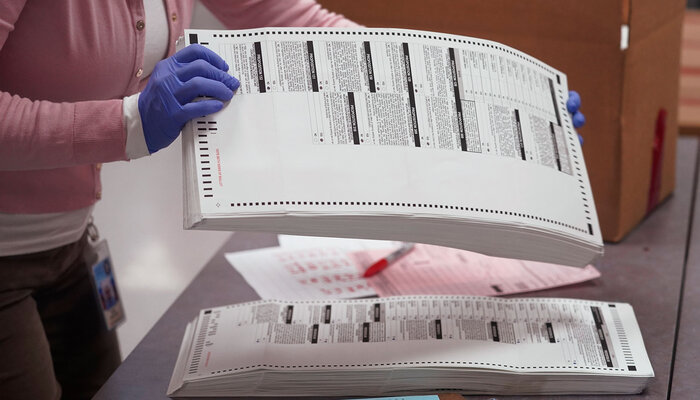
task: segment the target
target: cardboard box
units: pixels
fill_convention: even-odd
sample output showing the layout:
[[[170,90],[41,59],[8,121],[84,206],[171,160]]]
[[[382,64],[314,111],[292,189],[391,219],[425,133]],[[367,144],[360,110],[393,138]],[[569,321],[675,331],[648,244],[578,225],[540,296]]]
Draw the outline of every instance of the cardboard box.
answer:
[[[673,191],[675,179],[675,157],[677,132],[678,86],[681,28],[685,5],[685,0],[487,0],[319,0],[326,7],[366,26],[407,28],[444,32],[490,39],[509,45],[540,59],[567,74],[570,88],[579,91],[584,101],[581,110],[586,115],[587,124],[580,132],[585,137],[584,154],[593,190],[604,239],[610,241],[620,241],[657,204]],[[628,42],[623,44],[624,26],[628,27]],[[655,138],[663,132],[665,137],[655,144]]]
[[[700,11],[696,10],[687,10],[684,19],[682,38],[681,55],[680,95],[679,104],[679,131],[681,135],[689,134],[700,135]]]

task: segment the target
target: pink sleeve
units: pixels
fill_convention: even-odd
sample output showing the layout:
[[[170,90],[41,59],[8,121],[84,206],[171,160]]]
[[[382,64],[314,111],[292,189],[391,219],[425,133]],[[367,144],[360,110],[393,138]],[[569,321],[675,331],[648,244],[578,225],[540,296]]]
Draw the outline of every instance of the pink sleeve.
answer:
[[[72,103],[57,103],[45,101],[32,101],[0,90],[0,170],[15,170],[46,169],[126,159],[125,150],[125,131],[122,119],[122,100],[89,101]],[[0,1],[0,51],[3,46],[25,4],[24,0]],[[29,77],[17,77],[23,79],[32,79]]]
[[[342,16],[326,10],[313,0],[245,0],[233,2],[229,0],[202,0],[206,7],[229,29],[241,29],[272,26],[298,26],[321,27],[331,26],[338,27],[354,27],[358,25]]]
[[[0,170],[17,170],[46,169],[85,164],[92,164],[126,159],[125,148],[126,135],[122,119],[122,100],[106,100],[69,103],[56,103],[45,101],[34,101],[4,92],[0,92],[0,135]]]

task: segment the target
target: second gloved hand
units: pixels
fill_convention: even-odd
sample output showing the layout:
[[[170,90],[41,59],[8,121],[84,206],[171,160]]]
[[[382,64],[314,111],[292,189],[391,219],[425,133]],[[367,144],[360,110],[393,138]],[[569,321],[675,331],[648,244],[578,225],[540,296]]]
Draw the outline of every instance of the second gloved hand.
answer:
[[[579,110],[581,103],[581,99],[579,93],[575,91],[569,91],[569,97],[567,100],[567,109],[571,116],[573,125],[576,129],[580,128],[584,125],[586,121],[585,117]],[[583,138],[579,133],[578,137],[581,145],[583,144]]]
[[[201,117],[219,111],[223,106],[223,102],[229,101],[239,86],[239,81],[226,72],[229,68],[225,61],[214,52],[200,45],[193,44],[183,49],[172,56],[157,63],[145,88],[139,96],[138,107],[147,146],[151,154],[167,146],[176,139],[185,123],[194,118]],[[209,99],[198,101],[191,101],[200,96],[211,97],[218,100]]]

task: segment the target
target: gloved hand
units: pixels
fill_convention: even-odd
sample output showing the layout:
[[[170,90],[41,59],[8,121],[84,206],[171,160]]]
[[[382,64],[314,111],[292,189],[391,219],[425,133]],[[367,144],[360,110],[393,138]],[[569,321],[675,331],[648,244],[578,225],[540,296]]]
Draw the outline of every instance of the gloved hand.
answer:
[[[581,103],[581,99],[579,94],[575,91],[569,91],[569,97],[567,101],[567,108],[572,117],[574,128],[578,128],[582,127],[585,123],[585,117],[579,110]],[[583,144],[583,138],[579,133],[578,137],[581,144]]]
[[[151,154],[167,146],[176,139],[185,123],[193,118],[200,117],[219,111],[223,106],[223,102],[230,100],[240,84],[238,80],[227,73],[229,67],[224,60],[212,51],[198,44],[193,44],[181,50],[172,56],[157,63],[147,85],[139,96],[138,107],[147,146]],[[192,100],[200,96],[212,97],[219,100],[208,99],[192,102]]]

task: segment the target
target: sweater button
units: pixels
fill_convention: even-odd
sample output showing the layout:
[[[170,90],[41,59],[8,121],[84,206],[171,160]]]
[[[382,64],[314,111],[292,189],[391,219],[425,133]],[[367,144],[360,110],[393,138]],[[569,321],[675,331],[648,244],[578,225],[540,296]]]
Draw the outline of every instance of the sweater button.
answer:
[[[101,191],[97,191],[96,194],[96,196],[95,196],[97,200],[100,200],[102,196],[102,192]]]
[[[143,30],[145,26],[145,22],[142,20],[138,20],[136,24],[136,28],[138,31],[142,31]]]
[[[176,13],[172,13],[171,16],[172,21],[175,22],[177,19],[177,15]]]
[[[141,77],[143,73],[143,69],[141,68],[139,68],[136,73],[135,75],[138,79],[139,78]]]

